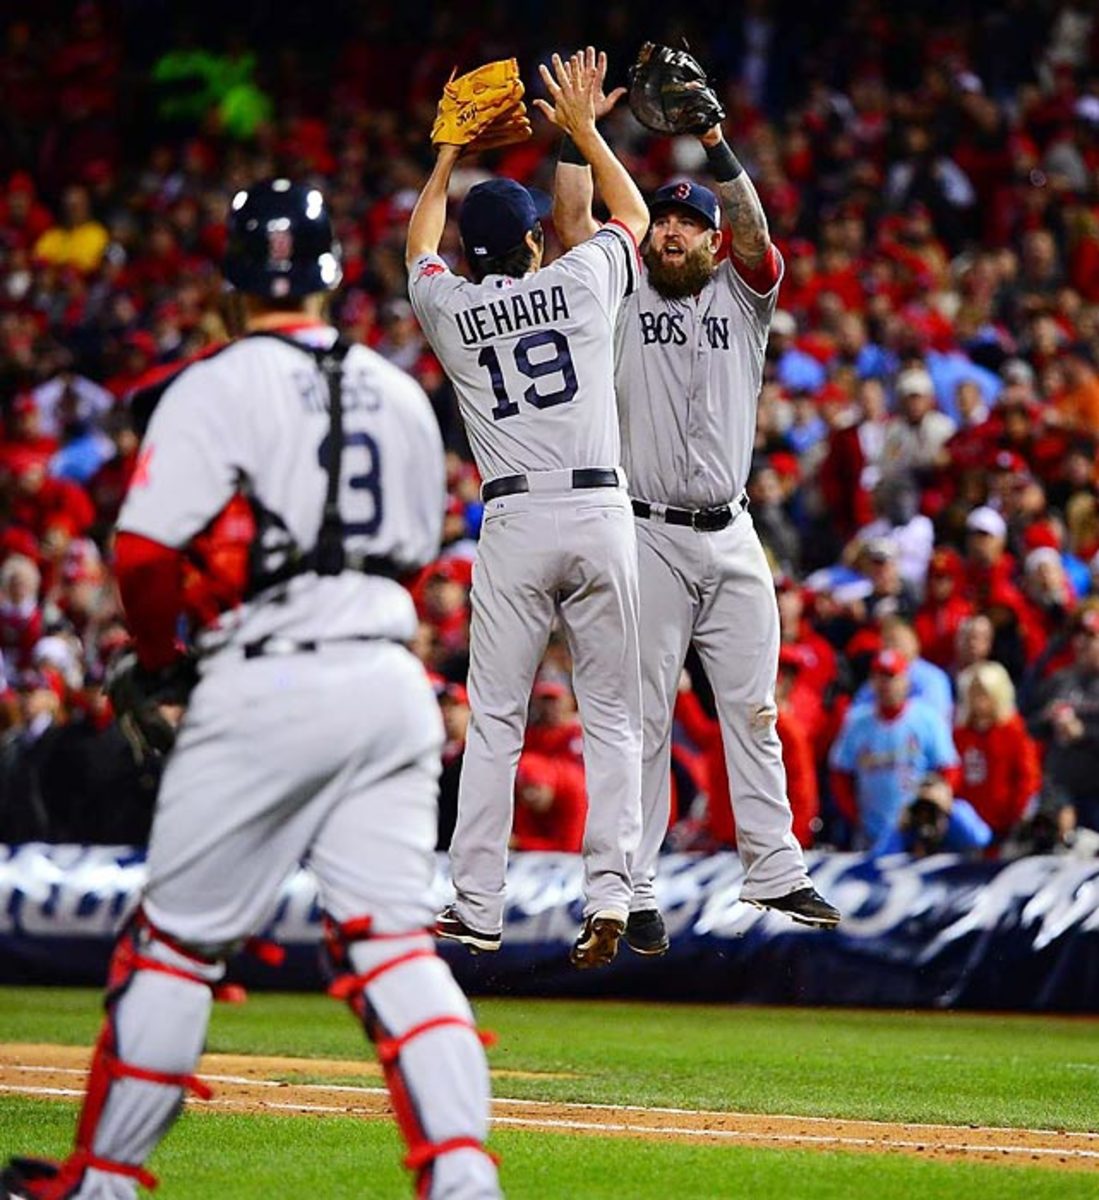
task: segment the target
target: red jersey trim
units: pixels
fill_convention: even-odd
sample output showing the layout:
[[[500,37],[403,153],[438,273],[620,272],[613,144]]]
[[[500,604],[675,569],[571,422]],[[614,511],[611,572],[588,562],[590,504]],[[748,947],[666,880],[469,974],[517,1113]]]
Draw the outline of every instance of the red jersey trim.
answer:
[[[633,249],[632,257],[627,250],[627,257],[625,261],[627,277],[624,293],[625,298],[632,295],[637,285],[637,280],[641,267],[641,259],[638,244],[631,230],[619,220],[613,219],[601,226],[601,230],[612,226],[624,232],[628,238]]]
[[[772,242],[761,264],[756,267],[749,267],[730,250],[729,259],[734,269],[743,282],[756,293],[762,296],[771,292],[778,282],[781,275],[780,262],[776,248]]]
[[[177,656],[177,625],[182,606],[182,552],[135,533],[119,531],[115,545],[115,571],[123,606],[139,660],[146,669],[157,670],[171,664]]]
[[[630,229],[621,221],[616,218],[612,218],[604,224],[608,225],[612,225],[624,231],[628,237],[633,248],[636,258],[640,264],[641,259],[639,247],[637,240]]]

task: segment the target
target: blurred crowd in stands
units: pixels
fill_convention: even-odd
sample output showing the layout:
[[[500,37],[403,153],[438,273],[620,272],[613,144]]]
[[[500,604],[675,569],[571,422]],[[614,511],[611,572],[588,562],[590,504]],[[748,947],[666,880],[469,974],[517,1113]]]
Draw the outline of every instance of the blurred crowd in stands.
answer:
[[[806,846],[1002,855],[1098,852],[1099,817],[1099,16],[1093,4],[1046,0],[886,3],[698,2],[687,16],[648,3],[484,5],[479,18],[444,3],[193,6],[50,1],[5,6],[0,49],[0,634],[0,840],[141,842],[148,828],[158,764],[136,759],[101,694],[105,666],[128,638],[110,576],[111,526],[137,458],[130,406],[135,389],[227,335],[219,264],[227,205],[238,187],[279,172],[313,179],[327,192],[344,250],[345,285],[332,311],[339,326],[412,374],[430,395],[450,453],[444,554],[414,587],[421,622],[415,649],[432,673],[447,729],[440,845],[448,839],[467,720],[468,584],[482,510],[451,390],[407,305],[402,255],[406,218],[431,161],[427,137],[437,92],[451,68],[515,53],[532,85],[547,54],[591,42],[610,52],[610,84],[621,82],[641,40],[687,37],[727,99],[727,132],[757,185],[787,268],[771,333],[749,492],[752,514],[773,563],[783,633],[776,695],[797,837]],[[515,847],[578,850],[586,796],[566,646],[554,638],[535,688],[516,790]],[[736,844],[720,740],[705,676],[688,661],[677,716],[669,847],[706,851]],[[698,141],[650,138],[620,104],[603,129],[646,192],[682,172],[706,174]],[[538,116],[532,141],[461,165],[456,195],[493,170],[550,193],[557,138]],[[457,266],[461,247],[452,221],[443,248]]]

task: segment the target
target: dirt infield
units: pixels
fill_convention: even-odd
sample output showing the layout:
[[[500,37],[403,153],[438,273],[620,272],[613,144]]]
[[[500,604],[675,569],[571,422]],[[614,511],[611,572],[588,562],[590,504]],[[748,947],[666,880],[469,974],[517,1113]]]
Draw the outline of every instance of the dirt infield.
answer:
[[[909,1125],[834,1119],[522,1100],[496,1099],[493,1104],[494,1125],[535,1131],[576,1133],[708,1144],[901,1153],[932,1159],[1034,1165],[1078,1171],[1099,1171],[1099,1134],[1046,1130],[1001,1129],[971,1126]],[[194,1103],[191,1108],[288,1115],[386,1117],[391,1113],[377,1066],[366,1062],[211,1054],[203,1058],[199,1073],[215,1090],[214,1100]],[[73,1101],[80,1097],[90,1052],[86,1048],[10,1044],[0,1046],[0,1092]],[[552,1077],[497,1070],[494,1079]],[[363,1081],[355,1084],[300,1082],[325,1078]]]

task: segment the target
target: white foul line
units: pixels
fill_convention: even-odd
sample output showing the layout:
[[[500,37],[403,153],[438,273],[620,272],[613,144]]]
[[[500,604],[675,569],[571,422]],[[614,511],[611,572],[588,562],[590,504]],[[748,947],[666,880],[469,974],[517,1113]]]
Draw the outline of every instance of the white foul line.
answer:
[[[900,1126],[913,1131],[956,1131],[960,1126],[939,1123],[883,1122],[860,1118],[845,1118],[676,1108],[670,1107],[493,1097],[492,1106],[567,1108],[584,1111],[633,1112],[648,1114],[723,1119],[745,1118],[753,1120],[768,1119],[834,1126],[838,1121],[872,1127],[880,1124],[883,1131]],[[352,1085],[293,1083],[293,1087],[303,1091],[319,1091],[384,1096],[388,1096],[387,1088]],[[233,1084],[283,1090],[287,1083],[244,1076],[203,1073],[201,1077],[206,1082]],[[1061,1136],[1067,1131],[1041,1128],[1001,1127],[968,1125],[964,1127],[973,1132]],[[0,1064],[8,1069],[22,1072],[86,1076],[87,1069],[15,1064]],[[1099,1142],[1099,1133],[1084,1131],[1070,1131],[1072,1138]],[[605,1123],[602,1128],[613,1128]]]
[[[744,1141],[749,1143],[802,1144],[872,1148],[885,1152],[898,1148],[950,1153],[1043,1156],[1079,1159],[1099,1159],[1099,1151],[1064,1147],[1020,1146],[958,1142],[930,1144],[894,1138],[880,1141],[876,1138],[828,1135],[788,1134],[582,1121],[548,1118],[540,1119],[494,1116],[491,1123],[532,1129],[549,1128],[605,1133],[641,1134],[657,1137],[679,1136],[708,1140]],[[84,1090],[0,1084],[0,1092],[36,1096],[81,1097]],[[347,1108],[336,1105],[266,1102],[263,1108],[281,1111],[347,1115]],[[206,1075],[205,1079],[220,1082],[262,1083],[267,1086],[280,1087],[277,1083],[226,1076]],[[342,1087],[333,1090],[358,1092],[365,1095],[386,1095],[385,1089]],[[690,1113],[695,1110],[646,1109],[642,1106],[621,1106],[631,1111],[657,1113],[680,1112]],[[204,1103],[214,1107],[239,1107],[241,1102],[226,1097]],[[578,1104],[570,1107],[584,1109],[608,1109],[616,1106]],[[494,1104],[527,1104],[518,1100],[495,1100]],[[324,1090],[324,1085],[299,1085],[305,1088]],[[62,1068],[58,1072],[83,1074],[72,1069]],[[956,1128],[951,1126],[922,1126],[921,1128]]]

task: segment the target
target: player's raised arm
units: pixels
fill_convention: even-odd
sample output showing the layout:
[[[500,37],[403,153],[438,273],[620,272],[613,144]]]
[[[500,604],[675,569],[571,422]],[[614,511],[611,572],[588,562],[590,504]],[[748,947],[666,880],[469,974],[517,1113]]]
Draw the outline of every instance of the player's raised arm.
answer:
[[[566,250],[586,240],[596,232],[599,226],[592,212],[594,185],[590,166],[569,135],[565,133],[562,140],[555,176],[553,215],[555,229]],[[589,47],[584,51],[586,64],[597,72],[594,99],[596,121],[610,112],[627,90],[623,87],[616,88],[609,94],[605,94],[603,89],[607,66],[606,54]]]
[[[665,136],[696,135],[703,145],[731,233],[732,258],[740,274],[753,289],[767,294],[781,276],[781,262],[773,251],[766,219],[757,191],[723,136],[724,107],[698,61],[688,51],[646,42],[630,70],[629,105],[637,120],[651,131]]]
[[[700,135],[699,140],[705,149],[710,168],[715,180],[725,216],[731,230],[731,247],[733,255],[739,262],[752,269],[762,265],[772,246],[766,216],[757,192],[749,176],[725,139],[721,125],[717,124]]]
[[[406,241],[406,265],[410,266],[420,255],[437,253],[445,226],[449,180],[457,159],[462,152],[493,149],[523,141],[531,136],[532,130],[523,100],[524,88],[519,76],[517,60],[512,58],[487,63],[456,78],[453,73],[443,90],[430,137],[438,152],[437,161],[412,213]]]
[[[407,235],[405,262],[408,267],[421,255],[437,253],[446,223],[448,186],[454,166],[462,150],[461,146],[444,144],[439,147],[438,156],[433,170],[419,196],[410,218]]]
[[[555,54],[552,58],[553,72],[541,64],[540,71],[552,103],[537,98],[534,103],[546,117],[568,134],[581,154],[591,166],[595,181],[612,218],[625,226],[639,242],[648,227],[648,212],[643,198],[622,163],[618,160],[596,128],[596,94],[602,95],[602,79],[597,59],[593,62],[586,53],[577,53],[565,61]]]

